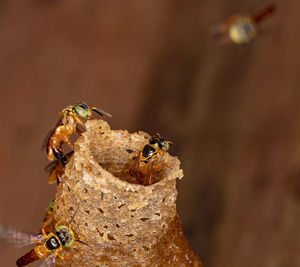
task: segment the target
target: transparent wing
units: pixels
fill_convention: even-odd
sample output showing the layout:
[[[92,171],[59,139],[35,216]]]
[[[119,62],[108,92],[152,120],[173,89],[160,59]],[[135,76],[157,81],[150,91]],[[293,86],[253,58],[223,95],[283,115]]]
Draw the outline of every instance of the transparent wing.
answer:
[[[51,254],[50,256],[46,258],[44,262],[39,266],[41,267],[55,267],[56,258],[55,254]]]
[[[226,23],[221,23],[216,25],[215,25],[211,27],[209,31],[210,33],[210,34],[215,41],[221,44],[229,43],[230,41],[228,34],[228,24]]]
[[[141,153],[139,153],[136,158],[131,168],[130,168],[129,172],[131,176],[136,177],[137,182],[140,183],[140,167],[141,157]]]
[[[149,164],[148,162],[146,173],[146,178],[144,182],[144,185],[151,185],[153,182],[153,177],[152,172],[154,163],[153,159]]]
[[[41,243],[44,241],[44,237],[40,234],[31,234],[22,232],[13,227],[6,227],[0,224],[0,238],[5,240],[9,243],[11,243],[18,247],[22,247],[36,243]]]
[[[47,147],[48,143],[48,141],[50,137],[58,126],[62,124],[62,118],[59,118],[55,126],[55,127],[52,128],[45,137],[43,141],[41,146],[41,150],[43,150]]]
[[[48,173],[51,173],[53,169],[55,169],[59,161],[60,160],[55,159],[57,160],[55,160],[51,162],[45,166],[44,171]]]

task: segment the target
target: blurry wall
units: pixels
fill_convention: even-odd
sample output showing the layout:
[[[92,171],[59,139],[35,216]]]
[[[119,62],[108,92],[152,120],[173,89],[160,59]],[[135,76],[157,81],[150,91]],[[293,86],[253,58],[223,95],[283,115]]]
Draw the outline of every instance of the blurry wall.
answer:
[[[300,55],[298,51],[300,4],[295,0],[277,4],[278,13],[261,25],[259,37],[247,46],[219,45],[209,35],[209,27],[240,11],[252,13],[266,4],[254,0],[245,2],[234,0],[191,1],[184,3],[180,0],[115,2],[109,1],[64,1],[37,0],[28,2],[2,1],[0,8],[0,60],[2,128],[0,135],[0,221],[32,233],[39,228],[44,211],[55,192],[55,186],[49,186],[43,168],[48,162],[44,153],[39,150],[43,138],[57,120],[57,114],[62,108],[79,100],[95,105],[113,114],[113,118],[108,120],[114,129],[143,130],[160,134],[175,143],[170,153],[180,158],[186,176],[178,185],[179,194],[178,209],[188,239],[206,265],[216,267],[265,266],[300,266],[300,234],[298,234],[300,189],[299,147],[299,79]],[[0,241],[0,266],[11,266],[28,249],[16,249]]]

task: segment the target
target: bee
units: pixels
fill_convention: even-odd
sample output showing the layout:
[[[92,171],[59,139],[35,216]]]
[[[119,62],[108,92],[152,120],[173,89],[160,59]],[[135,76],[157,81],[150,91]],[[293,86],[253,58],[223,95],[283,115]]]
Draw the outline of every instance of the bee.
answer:
[[[231,17],[221,24],[213,27],[212,31],[212,35],[222,43],[228,43],[230,42],[238,44],[244,44],[248,43],[252,40],[257,36],[257,27],[263,20],[271,15],[275,10],[275,4],[270,4],[255,14],[253,15],[235,15]]]
[[[55,232],[51,232],[47,234],[45,229],[53,222],[53,216],[43,224],[41,228],[41,234],[35,235],[31,235],[19,232],[15,232],[15,238],[23,239],[22,240],[24,244],[40,243],[40,244],[18,259],[16,263],[18,267],[22,267],[42,258],[45,258],[49,266],[55,266],[56,257],[65,260],[72,258],[75,253],[73,253],[66,257],[59,253],[64,249],[74,247],[80,243],[82,244],[89,245],[84,242],[75,238],[74,234],[70,226],[78,210],[77,209],[71,219],[70,223],[67,223],[65,218],[58,221],[55,225]]]
[[[48,173],[49,173],[48,183],[51,184],[55,183],[55,181],[57,185],[60,183],[62,175],[64,174],[65,169],[65,165],[62,164],[60,160],[57,159],[47,165],[44,170]],[[70,159],[74,152],[72,151],[66,154],[67,161]]]
[[[84,123],[88,120],[92,119],[92,111],[93,111],[102,116],[106,115],[106,116],[110,117],[112,116],[108,113],[95,107],[89,107],[86,103],[78,102],[73,106],[69,106],[62,110],[58,117],[60,117],[56,125],[49,133],[42,146],[42,149],[46,148],[46,152],[49,160],[53,162],[54,158],[59,159],[64,166],[67,162],[67,158],[62,148],[62,144],[64,143],[68,144],[74,151],[74,146],[70,140],[72,134],[76,133],[81,136],[82,132],[78,126],[81,125],[84,129],[85,127]]]
[[[133,176],[135,176],[139,184],[147,185],[151,185],[153,182],[153,169],[157,171],[161,169],[167,165],[163,160],[163,155],[167,150],[168,152],[170,145],[173,143],[162,138],[157,134],[150,138],[149,143],[144,146],[142,150],[138,155],[133,165],[128,172]]]

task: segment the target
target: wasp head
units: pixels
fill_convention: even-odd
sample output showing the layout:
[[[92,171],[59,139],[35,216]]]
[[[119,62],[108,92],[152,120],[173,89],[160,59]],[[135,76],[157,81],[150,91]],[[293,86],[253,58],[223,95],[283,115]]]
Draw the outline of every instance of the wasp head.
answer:
[[[56,228],[56,234],[61,242],[63,246],[68,247],[72,246],[75,240],[73,232],[70,228],[65,225],[61,225]]]
[[[149,144],[157,147],[166,151],[169,150],[170,146],[171,143],[172,145],[172,142],[168,141],[164,140],[166,139],[160,138],[162,137],[158,134],[157,134],[153,136],[152,136],[150,140],[149,139]]]
[[[80,117],[84,119],[90,119],[92,116],[91,109],[86,103],[82,102],[78,102],[73,108],[73,111]]]
[[[251,18],[246,16],[247,17],[242,17],[237,19],[230,25],[229,30],[229,35],[232,41],[239,44],[242,44],[250,42],[256,35],[256,29],[254,24]]]

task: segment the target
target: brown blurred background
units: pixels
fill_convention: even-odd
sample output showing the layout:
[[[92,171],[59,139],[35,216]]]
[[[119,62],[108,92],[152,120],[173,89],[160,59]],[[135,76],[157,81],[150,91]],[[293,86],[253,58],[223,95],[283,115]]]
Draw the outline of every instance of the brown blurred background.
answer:
[[[29,1],[3,0],[0,4],[0,67],[2,128],[0,135],[0,222],[17,227],[28,232],[35,232],[40,227],[45,208],[54,195],[56,186],[49,186],[43,167],[49,162],[40,148],[43,138],[56,121],[58,112],[66,106],[80,100],[99,107],[113,114],[113,118],[108,120],[113,129],[144,130],[150,133],[158,133],[174,142],[171,154],[179,156],[186,177],[178,183],[179,196],[178,209],[187,238],[207,266],[218,267],[265,267],[300,266],[300,204],[300,58],[299,45],[300,3],[296,0],[277,2],[277,14],[261,25],[259,36],[247,46],[219,45],[209,35],[210,27],[239,12],[252,13],[263,7],[268,1],[250,0],[246,1],[228,0],[191,1],[167,0],[122,1],[36,0]],[[15,266],[15,260],[29,249],[16,249],[0,240],[0,266]]]

